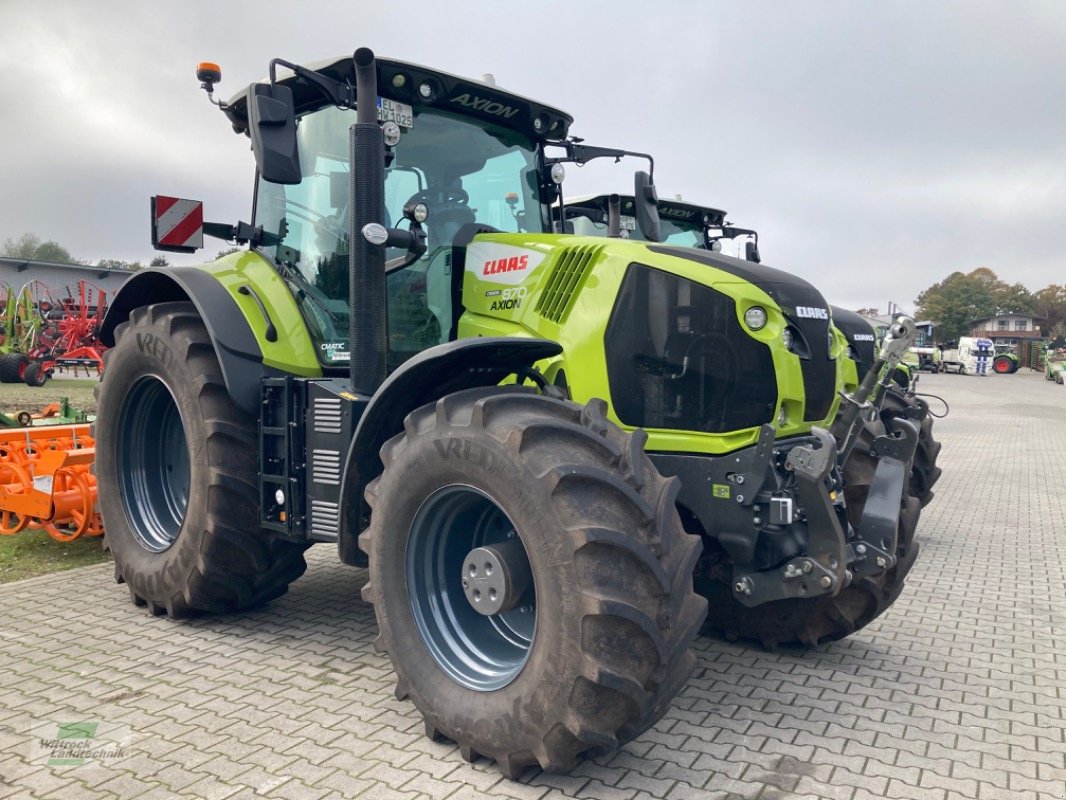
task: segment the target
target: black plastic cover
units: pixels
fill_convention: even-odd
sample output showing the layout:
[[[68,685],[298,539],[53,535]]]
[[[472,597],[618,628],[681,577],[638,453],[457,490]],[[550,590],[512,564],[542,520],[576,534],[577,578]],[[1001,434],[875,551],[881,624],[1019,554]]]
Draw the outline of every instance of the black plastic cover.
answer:
[[[876,346],[876,339],[875,330],[868,320],[856,313],[833,305],[832,312],[834,325],[843,333],[857,358],[858,375],[860,379],[868,372],[874,361]]]
[[[826,418],[836,396],[836,363],[829,355],[829,306],[820,292],[812,285],[798,276],[774,268],[708,251],[661,245],[648,245],[653,252],[699,262],[723,271],[756,285],[770,296],[778,304],[796,335],[806,398],[804,421],[817,421]]]
[[[630,264],[604,337],[612,404],[621,422],[632,426],[720,433],[755,427],[772,421],[777,403],[777,383],[770,347],[750,336],[738,322],[734,299],[709,287],[639,264]]]

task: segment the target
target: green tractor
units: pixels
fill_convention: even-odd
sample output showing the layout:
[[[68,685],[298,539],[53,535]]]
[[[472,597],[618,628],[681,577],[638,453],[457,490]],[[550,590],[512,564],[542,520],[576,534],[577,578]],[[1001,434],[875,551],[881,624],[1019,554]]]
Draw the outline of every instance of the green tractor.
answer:
[[[549,233],[564,167],[547,148],[567,147],[568,114],[489,85],[359,50],[352,56],[305,67],[275,59],[269,77],[219,104],[237,134],[249,135],[258,170],[252,223],[201,225],[199,204],[158,196],[153,203],[153,240],[160,249],[195,249],[203,232],[248,245],[248,249],[200,267],[154,267],[131,276],[111,305],[100,337],[111,346],[98,397],[96,468],[107,543],[133,602],[170,617],[236,610],[277,598],[305,569],[303,553],[313,542],[333,543],[344,563],[369,568],[363,597],[374,605],[382,647],[396,670],[398,696],[416,704],[429,736],[449,736],[467,759],[491,757],[509,777],[532,765],[557,772],[640,735],[662,715],[695,666],[690,645],[706,615],[707,601],[692,589],[702,543],[711,545],[719,590],[748,609],[806,600],[820,613],[895,567],[899,501],[919,427],[904,419],[876,440],[870,497],[856,526],[849,522],[841,468],[862,427],[859,410],[914,336],[901,322],[841,410],[847,343],[830,327],[828,307],[816,289],[786,273],[686,248]],[[651,175],[639,172],[636,217],[648,240],[657,239],[658,215]],[[197,75],[210,95],[221,74],[204,64]],[[834,621],[830,630],[811,641],[846,635],[855,623]]]
[[[993,358],[992,363],[992,371],[998,374],[1013,374],[1020,368],[1020,360],[1017,354],[1012,351],[998,352]]]
[[[35,346],[44,322],[34,297],[33,288],[39,282],[32,282],[15,291],[12,286],[4,285],[5,299],[3,308],[0,312],[0,383],[23,383],[30,363],[29,353]]]

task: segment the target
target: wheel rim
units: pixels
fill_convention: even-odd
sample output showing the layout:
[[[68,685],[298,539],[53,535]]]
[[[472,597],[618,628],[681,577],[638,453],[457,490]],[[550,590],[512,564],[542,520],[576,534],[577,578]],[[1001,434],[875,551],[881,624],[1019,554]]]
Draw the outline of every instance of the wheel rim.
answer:
[[[187,506],[190,483],[190,462],[183,424],[173,397],[164,383],[152,375],[139,380],[132,388],[124,402],[119,422],[118,465],[123,506],[128,523],[141,546],[152,552],[162,552],[169,548],[179,535]]]
[[[492,691],[510,684],[519,674],[528,660],[534,638],[537,614],[535,585],[531,585],[516,608],[491,616],[485,616],[472,608],[462,588],[462,566],[467,554],[475,548],[500,543],[518,535],[516,528],[500,507],[484,492],[469,486],[452,485],[437,490],[423,502],[412,523],[405,556],[407,588],[414,620],[424,642],[439,666],[454,680],[468,688],[480,691]]]
[[[997,360],[994,364],[994,368],[997,373],[1005,373],[1009,371],[1010,365],[1008,361],[1004,360]]]

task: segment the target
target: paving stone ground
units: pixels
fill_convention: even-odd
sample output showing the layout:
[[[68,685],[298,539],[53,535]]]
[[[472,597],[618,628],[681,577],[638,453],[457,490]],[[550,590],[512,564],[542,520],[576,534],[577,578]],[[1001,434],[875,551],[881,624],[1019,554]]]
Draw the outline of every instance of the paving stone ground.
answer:
[[[0,586],[0,798],[433,798],[672,798],[964,798],[1066,798],[1066,390],[1025,371],[1014,376],[925,376],[921,385],[951,402],[951,416],[936,422],[945,474],[919,525],[922,553],[901,599],[882,619],[845,641],[810,651],[772,653],[701,638],[698,672],[659,725],[617,753],[584,764],[571,776],[528,775],[522,782],[503,781],[493,765],[464,763],[453,745],[427,741],[412,705],[393,699],[390,663],[372,649],[373,611],[358,598],[366,573],[342,566],[327,545],[311,550],[309,571],[282,600],[251,613],[178,622],[152,617],[128,603],[125,588],[114,584],[105,565]],[[40,743],[69,723],[97,724],[93,746],[113,738],[125,756],[69,765],[50,765]]]

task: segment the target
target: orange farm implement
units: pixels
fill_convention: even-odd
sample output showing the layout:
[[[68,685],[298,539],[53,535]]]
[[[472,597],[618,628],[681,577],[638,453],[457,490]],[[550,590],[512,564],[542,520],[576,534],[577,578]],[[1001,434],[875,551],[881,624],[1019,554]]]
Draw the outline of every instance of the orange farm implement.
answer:
[[[100,536],[103,530],[96,508],[97,492],[95,477],[90,470],[95,454],[94,441],[90,435],[88,423],[0,430],[0,535],[13,535],[27,529],[42,529],[58,541],[71,541],[84,535]]]

